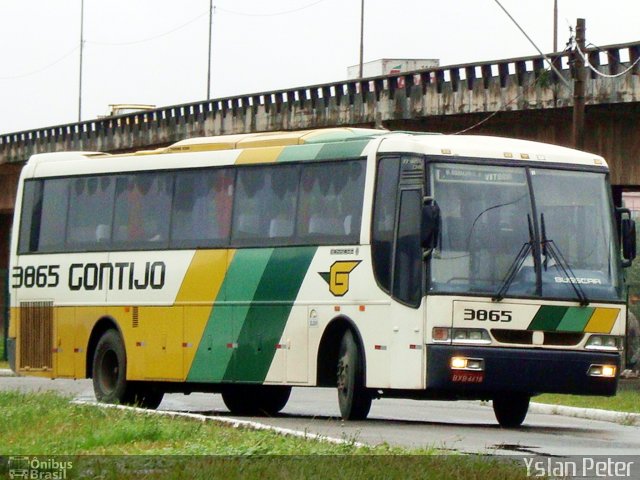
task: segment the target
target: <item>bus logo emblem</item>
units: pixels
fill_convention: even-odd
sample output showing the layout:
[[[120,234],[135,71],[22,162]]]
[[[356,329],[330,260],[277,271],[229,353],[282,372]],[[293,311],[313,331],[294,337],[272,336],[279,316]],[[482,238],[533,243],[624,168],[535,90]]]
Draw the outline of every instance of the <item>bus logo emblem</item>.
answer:
[[[345,295],[349,290],[349,274],[361,263],[360,259],[356,261],[337,261],[332,264],[329,272],[319,272],[320,276],[326,281],[329,286],[329,291],[335,296],[340,297]]]

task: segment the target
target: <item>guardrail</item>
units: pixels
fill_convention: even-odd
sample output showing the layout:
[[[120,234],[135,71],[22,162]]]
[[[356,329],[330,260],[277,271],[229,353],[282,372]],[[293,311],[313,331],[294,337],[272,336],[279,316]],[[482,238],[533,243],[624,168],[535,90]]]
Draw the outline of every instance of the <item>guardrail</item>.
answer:
[[[571,52],[560,52],[547,55],[565,81],[553,71],[547,69],[543,55],[447,66],[391,75],[243,95],[165,107],[143,112],[48,127],[0,135],[0,163],[25,161],[31,154],[65,150],[86,150],[114,152],[161,146],[189,137],[262,131],[312,128],[345,125],[378,125],[387,120],[419,118],[431,115],[447,115],[524,109],[562,108],[572,104],[572,89],[565,84],[573,78]],[[603,79],[590,69],[587,84],[587,104],[639,101],[640,93],[637,77],[640,67],[636,64],[629,75],[615,79]],[[600,71],[614,75],[640,58],[640,42],[606,46],[598,50],[590,49],[588,55],[590,63]]]

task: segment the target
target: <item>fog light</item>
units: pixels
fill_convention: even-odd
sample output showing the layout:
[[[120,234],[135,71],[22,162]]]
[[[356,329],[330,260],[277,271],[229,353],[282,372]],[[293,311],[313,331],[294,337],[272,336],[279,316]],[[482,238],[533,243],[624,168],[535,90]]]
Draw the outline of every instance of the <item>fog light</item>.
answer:
[[[467,364],[467,359],[462,357],[452,357],[451,360],[451,368],[454,369],[462,369],[466,368]]]
[[[452,357],[450,361],[450,365],[452,370],[459,370],[480,371],[484,371],[484,360],[478,358],[456,357]]]
[[[616,372],[617,370],[616,366],[612,365],[592,365],[589,367],[588,374],[590,376],[597,377],[601,377],[612,378],[616,376]]]

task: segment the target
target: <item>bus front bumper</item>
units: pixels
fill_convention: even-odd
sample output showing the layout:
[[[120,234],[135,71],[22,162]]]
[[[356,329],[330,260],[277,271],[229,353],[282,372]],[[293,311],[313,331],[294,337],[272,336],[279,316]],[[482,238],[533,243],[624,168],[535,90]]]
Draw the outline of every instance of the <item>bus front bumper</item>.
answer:
[[[543,393],[557,393],[610,396],[615,395],[620,367],[620,355],[616,353],[555,350],[502,348],[472,346],[428,345],[427,350],[427,388],[432,391],[472,398],[491,398],[492,394],[502,392],[520,392],[532,394]],[[615,373],[612,377],[596,376],[600,365],[615,366]],[[464,359],[471,359],[470,368],[452,369],[452,361],[455,357],[456,363],[464,363]]]

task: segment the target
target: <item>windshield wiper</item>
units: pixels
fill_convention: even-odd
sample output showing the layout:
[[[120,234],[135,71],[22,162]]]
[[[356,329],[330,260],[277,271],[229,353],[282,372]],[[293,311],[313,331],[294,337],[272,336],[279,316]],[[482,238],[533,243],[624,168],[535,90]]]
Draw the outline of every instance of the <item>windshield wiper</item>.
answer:
[[[572,287],[578,298],[581,306],[586,306],[590,303],[581,285],[577,282],[576,277],[570,266],[553,240],[547,238],[545,222],[543,213],[541,213],[541,237],[542,255],[544,256],[543,267],[546,272],[549,258],[555,261],[556,268],[559,268],[563,273]]]
[[[524,243],[509,268],[500,288],[496,294],[492,297],[492,301],[498,302],[504,299],[507,292],[514,280],[516,276],[533,247],[534,239],[533,228],[530,215],[527,215],[528,226],[529,230],[529,241]]]

